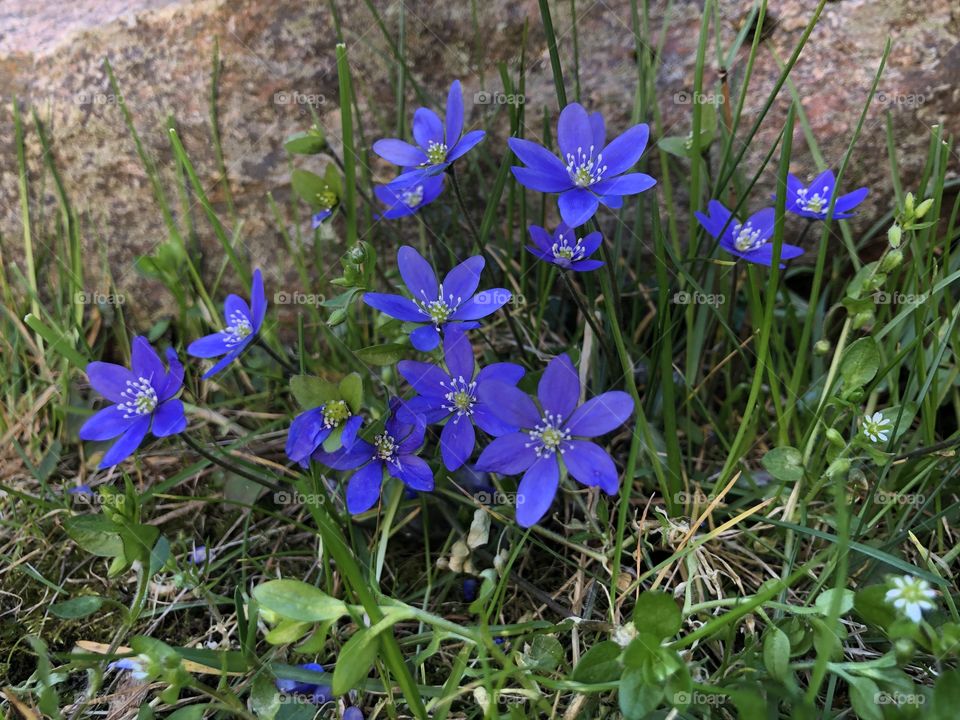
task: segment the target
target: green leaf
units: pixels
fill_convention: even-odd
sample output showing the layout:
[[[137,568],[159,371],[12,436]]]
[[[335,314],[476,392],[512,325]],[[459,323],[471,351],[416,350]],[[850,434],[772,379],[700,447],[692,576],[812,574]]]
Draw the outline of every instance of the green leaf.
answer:
[[[790,648],[790,642],[786,634],[776,626],[771,626],[765,634],[763,645],[763,656],[764,664],[770,675],[775,679],[782,682],[786,680],[789,672]]]
[[[840,372],[843,382],[845,391],[863,387],[875,377],[879,369],[881,359],[880,354],[876,341],[871,337],[864,337],[850,345],[843,354],[840,367]]]
[[[628,669],[623,674],[620,683],[618,698],[621,711],[627,720],[639,720],[645,717],[657,707],[664,695],[664,691],[662,687],[646,683],[643,673],[640,669]]]
[[[303,622],[319,622],[338,619],[347,613],[347,607],[345,603],[324,593],[316,587],[295,579],[281,579],[269,581],[255,588],[252,594],[262,607],[273,611],[283,617]]]
[[[879,687],[874,681],[864,677],[848,676],[847,681],[849,685],[851,705],[861,720],[883,720],[883,713],[877,701],[880,692]]]
[[[934,717],[938,720],[945,720],[955,718],[957,710],[960,705],[960,670],[952,669],[942,673],[937,680],[933,692],[933,703]]]
[[[344,644],[339,653],[333,675],[332,690],[335,695],[342,695],[355,688],[368,674],[375,661],[379,651],[379,639],[373,628],[364,628],[359,630]]]
[[[682,621],[681,611],[673,597],[666,593],[659,591],[646,591],[640,595],[633,611],[633,618],[634,624],[639,630],[650,633],[659,638],[673,637],[680,629]]]
[[[324,150],[326,143],[323,134],[315,130],[297,133],[287,138],[284,143],[284,147],[290,152],[296,154],[314,155],[320,153]]]
[[[883,585],[873,585],[856,592],[854,599],[854,608],[857,614],[869,625],[882,628],[888,628],[896,618],[894,608],[884,599],[888,588]]]
[[[290,386],[291,392],[298,403],[304,410],[313,409],[333,400],[339,399],[339,392],[334,384],[318,377],[306,375],[298,375],[290,377]]]
[[[776,479],[786,483],[796,483],[802,480],[804,471],[802,464],[802,454],[798,449],[788,446],[783,446],[771,450],[764,455],[761,462],[765,469]]]
[[[76,619],[84,617],[97,611],[103,606],[105,599],[99,596],[93,595],[89,596],[82,596],[51,605],[49,609],[52,614],[61,619]]]
[[[24,317],[24,323],[46,340],[49,344],[48,352],[52,351],[61,355],[72,365],[80,369],[85,369],[89,360],[76,350],[76,341],[62,332],[47,325],[39,318],[31,313]]]
[[[123,555],[123,544],[119,532],[121,528],[102,515],[81,515],[67,518],[64,523],[67,534],[82,548],[87,552],[100,557],[117,557]]]
[[[359,412],[362,406],[363,385],[361,376],[357,373],[353,372],[344,377],[340,382],[338,387],[340,395],[347,403],[354,415]]]
[[[265,638],[269,644],[276,645],[287,644],[295,642],[307,635],[313,627],[313,623],[309,622],[302,622],[294,620],[285,619],[268,631]]]
[[[574,682],[586,684],[595,684],[611,682],[621,676],[622,669],[619,659],[622,651],[620,646],[611,640],[607,640],[594,645],[583,655],[573,671],[572,678]]]
[[[363,362],[379,366],[392,365],[404,357],[409,353],[409,348],[405,345],[394,343],[380,345],[367,347],[355,351],[355,355]]]
[[[175,711],[166,717],[166,720],[201,720],[206,712],[210,707],[210,703],[202,703],[185,706]]]
[[[551,635],[535,635],[528,650],[524,655],[524,668],[535,669],[542,672],[551,672],[560,666],[565,658],[564,648],[557,638]]]
[[[261,672],[254,677],[250,692],[250,703],[251,709],[256,716],[264,720],[272,720],[276,715],[280,707],[280,703],[277,690],[273,679],[267,672]]]
[[[292,186],[295,193],[313,207],[318,208],[322,205],[320,198],[324,193],[329,192],[328,186],[324,179],[314,173],[300,169],[295,169],[292,173],[291,178]]]
[[[822,616],[826,616],[829,614],[831,605],[837,589],[832,588],[822,592],[817,598],[815,602],[815,606]],[[841,592],[842,596],[840,603],[840,616],[847,614],[854,606],[854,592],[844,588]]]

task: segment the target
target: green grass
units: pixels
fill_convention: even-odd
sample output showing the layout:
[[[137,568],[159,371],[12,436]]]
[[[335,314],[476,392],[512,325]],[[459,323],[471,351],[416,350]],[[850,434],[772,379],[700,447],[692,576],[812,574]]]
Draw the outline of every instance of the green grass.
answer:
[[[0,239],[0,655],[7,715],[22,704],[54,717],[91,716],[128,681],[105,666],[127,647],[165,666],[139,715],[310,718],[312,706],[277,700],[274,677],[311,679],[295,666],[315,660],[332,670],[329,681],[368,717],[503,718],[684,717],[954,717],[960,620],[955,601],[958,420],[958,195],[951,138],[934,129],[921,182],[909,188],[900,177],[894,117],[884,118],[893,201],[876,216],[806,227],[776,202],[775,252],[802,236],[809,253],[783,270],[733,264],[700,229],[692,216],[714,197],[742,211],[759,206],[763,181],[785,187],[791,157],[807,156],[827,168],[790,75],[826,5],[820,1],[766,97],[750,87],[767,5],[761,2],[733,40],[720,32],[718,4],[708,1],[701,24],[692,91],[724,97],[721,106],[689,105],[693,152],[672,152],[656,97],[662,34],[654,33],[647,3],[630,5],[637,51],[632,120],[651,124],[651,143],[638,168],[659,178],[656,188],[599,215],[606,268],[570,279],[522,252],[528,223],[552,223],[553,203],[515,183],[503,130],[552,145],[559,107],[589,90],[576,35],[562,41],[557,30],[582,3],[538,2],[557,103],[466,107],[489,132],[485,144],[459,162],[440,200],[409,220],[374,220],[369,146],[376,137],[404,134],[414,105],[443,106],[405,56],[406,15],[386,18],[367,2],[371,22],[387,41],[396,98],[378,98],[350,69],[346,45],[336,46],[341,121],[318,151],[337,171],[342,210],[331,226],[311,235],[307,204],[278,191],[262,199],[304,292],[324,293],[325,304],[296,306],[295,320],[281,326],[276,304],[269,311],[262,342],[210,384],[190,362],[183,398],[190,418],[188,435],[146,445],[138,458],[109,474],[94,471],[102,447],[78,442],[77,429],[96,403],[82,370],[94,358],[123,363],[136,333],[179,350],[208,330],[228,289],[246,286],[252,274],[242,222],[226,177],[220,206],[211,201],[171,117],[164,124],[178,187],[170,187],[141,135],[147,125],[122,103],[123,79],[106,66],[131,142],[116,151],[140,158],[168,239],[137,262],[137,270],[166,287],[176,311],[136,327],[121,305],[81,303],[89,257],[107,257],[57,169],[57,148],[37,112],[12,104],[23,234]],[[400,284],[393,257],[402,242],[417,246],[441,269],[473,252],[488,258],[483,284],[507,287],[521,300],[486,321],[473,340],[485,363],[508,360],[526,365],[529,390],[550,357],[567,351],[584,371],[589,395],[624,388],[637,402],[634,419],[604,439],[621,471],[621,492],[614,498],[566,481],[547,519],[527,531],[517,526],[510,503],[480,504],[463,476],[438,469],[436,492],[411,498],[389,483],[374,510],[352,519],[344,510],[340,474],[290,466],[283,452],[286,430],[299,407],[286,369],[336,382],[354,371],[363,377],[363,405],[375,422],[403,386],[394,361],[414,355],[401,328],[359,302],[361,291]],[[883,599],[891,574],[924,577],[940,593],[922,625],[897,618]],[[774,104],[791,101],[784,128],[757,166],[747,161]],[[837,171],[843,188],[890,51],[889,43]],[[211,63],[210,142],[217,168],[225,169],[217,114],[220,48]],[[497,68],[504,94],[526,92],[527,31],[517,65]],[[862,417],[877,410],[895,423],[888,442],[870,443],[861,432]],[[490,520],[489,541],[471,550],[467,572],[456,567],[469,530],[481,516]],[[744,69],[709,88],[705,68],[737,56]],[[199,570],[184,559],[194,543],[206,543],[214,557]],[[78,481],[98,486],[91,504],[64,494]],[[223,254],[199,260],[198,236],[215,237]],[[27,168],[27,138],[43,147],[43,164]],[[716,303],[676,302],[677,293],[724,298]],[[516,477],[495,477],[498,494],[516,491]],[[462,580],[479,580],[479,599],[464,599]],[[624,653],[610,640],[639,631]],[[895,223],[903,235],[897,248],[886,237]]]

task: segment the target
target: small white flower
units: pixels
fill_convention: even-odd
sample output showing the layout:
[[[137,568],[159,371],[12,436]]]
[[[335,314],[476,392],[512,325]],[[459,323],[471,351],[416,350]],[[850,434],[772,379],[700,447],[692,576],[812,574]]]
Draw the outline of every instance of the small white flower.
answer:
[[[892,422],[884,417],[883,412],[876,412],[872,415],[865,415],[862,426],[864,434],[873,442],[887,442],[889,439],[889,434],[892,428]]]
[[[927,581],[908,575],[892,578],[893,588],[886,593],[885,600],[904,613],[912,622],[920,623],[923,611],[933,609],[935,605],[930,601],[936,596],[936,592],[932,589]]]

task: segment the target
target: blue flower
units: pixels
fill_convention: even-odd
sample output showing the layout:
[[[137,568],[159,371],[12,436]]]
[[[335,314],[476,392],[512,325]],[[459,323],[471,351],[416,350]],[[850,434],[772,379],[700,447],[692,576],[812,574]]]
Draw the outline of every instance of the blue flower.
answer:
[[[560,151],[560,159],[536,142],[511,137],[508,142],[510,149],[526,167],[513,166],[512,171],[520,185],[539,192],[559,194],[558,206],[564,223],[572,228],[578,227],[593,217],[600,203],[614,209],[622,207],[623,197],[643,192],[656,184],[656,179],[642,173],[626,173],[640,158],[648,142],[649,129],[646,124],[635,125],[606,145],[604,120],[599,113],[588,114],[580,104],[572,103],[565,107],[559,117],[557,138]]]
[[[804,186],[802,182],[792,174],[788,174],[787,185],[786,210],[800,216],[812,219],[825,220],[832,196],[836,189],[836,180],[832,170],[827,170],[812,181],[809,186]],[[855,215],[851,211],[867,197],[869,190],[865,186],[850,193],[837,197],[833,211],[832,219],[845,219]]]
[[[313,456],[315,460],[335,470],[356,470],[349,479],[346,493],[347,507],[351,514],[359,514],[371,508],[378,501],[385,471],[389,476],[399,479],[415,491],[432,491],[434,486],[433,473],[427,463],[416,455],[423,444],[426,424],[424,417],[413,413],[395,398],[391,403],[389,416],[381,433],[377,435],[373,444],[358,438],[351,448],[344,448],[334,453],[329,453],[319,450]]]
[[[451,270],[439,285],[433,268],[413,247],[403,245],[398,252],[398,265],[400,273],[413,299],[394,294],[364,293],[364,303],[402,321],[420,324],[409,336],[415,349],[427,352],[437,347],[440,340],[440,331],[452,325],[471,330],[479,326],[475,321],[492,314],[511,299],[510,291],[500,288],[477,293],[480,275],[485,263],[482,256],[473,256]]]
[[[569,474],[586,486],[598,486],[610,495],[618,493],[619,480],[616,466],[608,453],[595,443],[579,438],[593,438],[616,429],[628,419],[634,410],[633,400],[625,392],[613,391],[596,396],[579,406],[580,384],[576,370],[566,355],[555,357],[549,364],[538,384],[539,409],[532,399],[516,387],[496,382],[486,383],[479,397],[496,411],[503,422],[515,425],[522,430],[496,438],[482,452],[476,464],[477,469],[509,475],[524,473],[517,491],[517,520],[522,527],[530,527],[541,519],[554,499],[559,484],[561,461]]]
[[[495,381],[515,386],[524,375],[524,369],[512,363],[497,363],[489,365],[476,372],[473,350],[466,334],[458,330],[448,330],[444,338],[444,353],[447,372],[435,365],[416,361],[403,360],[398,363],[397,370],[419,395],[406,403],[410,411],[422,415],[429,424],[446,421],[440,436],[441,453],[446,469],[453,471],[459,469],[473,453],[475,446],[474,424],[485,432],[496,437],[518,429],[499,420],[491,407],[478,398],[479,389],[488,382]]]
[[[597,250],[602,241],[601,232],[593,232],[582,238],[577,238],[575,233],[566,224],[559,224],[552,238],[544,228],[534,225],[528,226],[529,233],[535,246],[527,246],[527,250],[540,259],[562,268],[580,272],[595,270],[603,265],[603,261],[586,259]]]
[[[205,545],[198,546],[194,545],[193,549],[188,553],[187,558],[192,565],[204,565],[210,558],[210,553]]]
[[[138,682],[142,682],[150,677],[150,672],[148,668],[150,664],[150,658],[142,654],[134,658],[122,658],[108,664],[108,670],[116,670],[129,671],[132,679]]]
[[[240,355],[256,337],[263,323],[265,312],[267,306],[261,271],[256,269],[253,276],[251,291],[251,302],[249,306],[243,299],[234,294],[229,294],[224,303],[225,329],[192,342],[186,350],[189,355],[200,358],[224,357],[202,376],[206,379],[222,370]]]
[[[463,582],[463,591],[464,599],[468,602],[473,602],[477,597],[479,584],[477,578],[466,578]]]
[[[775,213],[774,208],[766,208],[754,214],[744,223],[739,222],[723,204],[712,199],[708,204],[708,215],[697,211],[695,215],[702,227],[713,237],[719,240],[720,247],[727,252],[752,263],[770,266],[773,258],[773,245],[769,242],[774,233]],[[781,250],[781,260],[790,260],[804,253],[803,249],[783,242]]]
[[[308,695],[313,703],[322,705],[330,701],[333,697],[331,685],[318,677],[318,682],[308,682],[297,680],[281,678],[276,679],[275,684],[278,690],[282,693],[290,695]],[[329,677],[320,663],[306,663],[299,665],[301,669],[319,674],[324,673],[323,680]]]
[[[100,462],[101,469],[118,464],[131,455],[139,446],[149,430],[157,437],[165,437],[182,432],[187,426],[183,403],[173,397],[182,387],[184,370],[174,351],[168,348],[166,352],[168,371],[148,341],[142,337],[136,337],[131,344],[131,369],[110,363],[96,361],[88,364],[86,371],[91,386],[114,404],[99,411],[85,422],[79,433],[80,440],[103,441],[119,437]]]
[[[360,415],[353,414],[347,402],[342,399],[330,401],[321,406],[301,413],[291,422],[286,445],[286,453],[290,459],[306,468],[312,455],[338,428],[342,428],[341,435],[341,446],[349,449],[354,443],[363,421]]]
[[[351,706],[344,710],[342,720],[363,720],[363,715],[360,709],[355,706]]]
[[[444,175],[423,177],[412,183],[394,181],[374,188],[374,193],[377,197],[387,208],[383,214],[383,218],[394,219],[411,215],[432,202],[442,193],[444,186]]]
[[[322,225],[325,220],[332,216],[332,209],[324,209],[312,215],[311,220],[311,228],[316,229]]]
[[[420,108],[415,111],[412,129],[416,146],[397,138],[381,139],[374,143],[373,150],[384,159],[401,167],[413,169],[398,177],[396,181],[404,185],[416,182],[426,176],[439,174],[483,139],[485,135],[484,131],[476,130],[463,134],[464,105],[460,81],[455,80],[450,87],[447,100],[445,122],[441,120],[435,112],[426,108]]]

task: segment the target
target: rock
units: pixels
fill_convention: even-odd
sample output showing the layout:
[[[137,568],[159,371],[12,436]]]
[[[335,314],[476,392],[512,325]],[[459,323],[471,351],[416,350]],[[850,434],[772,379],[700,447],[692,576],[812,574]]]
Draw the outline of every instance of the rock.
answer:
[[[0,92],[38,110],[52,138],[54,155],[81,221],[91,291],[107,292],[98,244],[102,239],[113,277],[135,316],[156,316],[157,305],[171,307],[166,292],[133,271],[134,260],[168,238],[148,176],[138,158],[106,76],[102,59],[109,57],[147,151],[156,159],[167,196],[182,228],[185,222],[165,123],[171,115],[203,183],[230,232],[238,232],[242,250],[264,267],[274,288],[296,278],[266,197],[271,192],[281,205],[290,198],[288,158],[282,146],[285,137],[308,126],[312,104],[338,150],[339,120],[334,19],[328,4],[293,1],[77,0],[12,0],[4,5],[0,43]],[[934,123],[955,135],[960,128],[960,91],[954,83],[960,69],[960,7],[950,0],[934,0],[924,5],[898,1],[843,0],[829,3],[792,76],[826,163],[838,167],[863,107],[889,33],[894,46],[843,184],[846,190],[868,184],[872,194],[853,224],[862,230],[888,209],[891,195],[884,126],[886,110],[892,115],[904,188],[916,187]],[[535,0],[494,0],[481,4],[475,28],[468,3],[406,3],[407,56],[412,70],[407,109],[417,102],[414,84],[438,107],[452,78],[462,78],[471,120],[493,119],[483,162],[497,163],[505,146],[507,114],[474,98],[474,93],[501,91],[497,63],[506,61],[515,75],[524,24],[528,21],[526,115],[528,135],[541,134],[543,106],[555,115],[557,108],[548,54]],[[576,8],[582,102],[605,113],[611,132],[625,128],[634,103],[635,52],[629,2],[592,3],[582,0]],[[393,134],[395,64],[387,42],[364,3],[336,3],[357,90],[365,148],[380,134]],[[670,24],[660,57],[658,100],[667,134],[685,134],[689,128],[691,106],[676,97],[692,88],[701,3],[674,2],[666,20],[661,2],[650,13],[654,39],[665,20]],[[809,19],[810,0],[787,0],[774,4],[754,71],[741,137],[779,75],[776,57],[787,59]],[[37,204],[42,163],[35,128],[27,116],[28,150],[37,253],[48,268],[57,219],[49,177]],[[222,142],[237,218],[231,219],[209,133],[210,74],[214,41],[218,38],[223,65],[219,97]],[[0,177],[0,220],[4,257],[22,258],[16,163],[7,161]],[[745,169],[756,170],[782,126],[790,98],[786,87],[745,155]],[[193,196],[189,209],[211,278],[219,271],[222,252]],[[573,27],[568,3],[554,3],[554,20],[572,98]],[[743,23],[751,1],[720,0],[722,33],[728,43]],[[792,171],[810,179],[816,169],[798,126]],[[763,205],[773,184],[775,160],[747,203],[751,210]],[[0,116],[0,141],[5,158],[15,158],[11,114]],[[376,0],[385,23],[394,35],[400,19],[400,4]],[[375,179],[389,179],[392,169],[369,153],[362,159]],[[728,68],[734,92],[743,79],[745,48]],[[711,84],[720,75],[712,47],[707,54]],[[317,171],[324,161],[308,157],[297,164]],[[308,235],[305,206],[298,225]],[[392,238],[376,229],[368,238]]]

